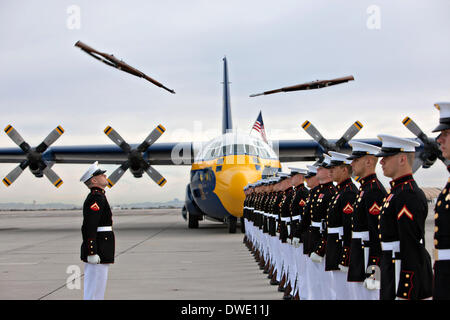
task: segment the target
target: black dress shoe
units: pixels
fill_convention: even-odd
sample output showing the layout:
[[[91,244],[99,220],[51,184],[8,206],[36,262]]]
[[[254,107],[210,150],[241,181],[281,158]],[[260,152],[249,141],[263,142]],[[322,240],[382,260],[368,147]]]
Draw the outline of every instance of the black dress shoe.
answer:
[[[271,280],[270,283],[270,285],[279,285],[279,281],[275,280]]]
[[[283,300],[292,300],[293,298],[293,296],[289,294],[290,295],[285,295],[283,296]]]

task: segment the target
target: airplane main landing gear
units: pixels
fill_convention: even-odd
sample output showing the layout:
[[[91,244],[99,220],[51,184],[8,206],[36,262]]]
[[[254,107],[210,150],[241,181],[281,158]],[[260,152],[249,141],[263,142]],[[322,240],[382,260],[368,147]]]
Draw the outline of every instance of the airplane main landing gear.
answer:
[[[236,217],[232,216],[231,215],[228,219],[228,229],[229,233],[236,233],[237,219]]]
[[[197,229],[199,226],[199,218],[197,216],[193,215],[191,215],[188,211],[188,228],[191,229]]]

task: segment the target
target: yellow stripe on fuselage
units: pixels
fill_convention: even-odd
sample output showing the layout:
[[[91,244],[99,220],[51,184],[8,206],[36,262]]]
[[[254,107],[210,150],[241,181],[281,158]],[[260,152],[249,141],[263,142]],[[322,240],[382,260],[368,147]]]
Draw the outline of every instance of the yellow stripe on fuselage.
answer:
[[[264,167],[281,168],[280,160],[262,159],[256,156],[242,155],[231,155],[212,160],[192,163],[191,171],[204,169],[209,167],[214,171],[216,183],[215,188],[213,191],[217,196],[226,210],[234,216],[241,217],[243,213],[243,204],[245,197],[243,189],[246,185],[261,179]],[[257,170],[255,165],[259,165],[261,170]],[[216,163],[223,158],[223,163]],[[217,172],[217,167],[221,167],[221,170]]]

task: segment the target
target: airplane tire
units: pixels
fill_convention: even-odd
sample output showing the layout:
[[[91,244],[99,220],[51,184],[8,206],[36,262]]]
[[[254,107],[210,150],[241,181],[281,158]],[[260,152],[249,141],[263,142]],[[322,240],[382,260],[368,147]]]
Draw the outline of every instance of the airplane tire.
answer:
[[[236,217],[232,216],[231,215],[228,221],[229,233],[236,233],[237,219]]]
[[[197,229],[199,226],[199,219],[195,216],[192,215],[188,213],[188,228],[191,229]]]
[[[240,220],[241,226],[240,224],[241,233],[245,233],[245,228],[244,217],[241,217]]]

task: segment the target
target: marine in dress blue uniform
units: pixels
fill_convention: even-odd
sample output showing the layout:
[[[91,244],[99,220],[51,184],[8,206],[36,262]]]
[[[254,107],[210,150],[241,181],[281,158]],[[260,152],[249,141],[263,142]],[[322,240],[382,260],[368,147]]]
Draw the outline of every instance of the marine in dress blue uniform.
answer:
[[[321,262],[326,252],[326,241],[327,237],[326,220],[327,211],[331,203],[333,197],[337,191],[333,183],[330,172],[329,178],[322,180],[320,170],[330,170],[331,157],[324,153],[324,159],[318,169],[318,177],[320,181],[320,189],[317,191],[318,195],[313,201],[311,212],[311,225],[309,235],[309,239],[312,251],[310,256],[313,261]]]
[[[328,210],[326,219],[327,223],[327,243],[325,265],[325,271],[340,270],[339,266],[348,267],[349,256],[350,252],[352,214],[354,210],[354,204],[357,193],[357,189],[351,179],[351,161],[347,160],[348,155],[330,151],[331,159],[330,167],[332,171],[333,180],[337,183],[336,187],[337,191],[333,198],[330,206]]]
[[[447,183],[438,197],[435,208],[434,253],[434,268],[433,291],[433,299],[438,300],[450,300],[450,177]],[[439,126],[434,129],[433,132],[441,132],[436,141],[439,145],[443,156],[446,160],[450,160],[450,103],[436,103],[435,105],[440,111],[440,115]],[[450,173],[450,166],[447,166],[447,169]]]
[[[108,183],[104,173],[107,171],[101,170],[98,166],[98,162],[94,162],[83,175],[80,180],[91,189],[83,205],[82,243],[81,248],[81,259],[85,264],[84,291],[84,299],[89,300],[93,299],[98,300],[103,300],[105,291],[108,273],[108,265],[114,263],[115,243],[114,233],[112,229],[112,213],[110,207],[106,198],[104,189]]]
[[[377,135],[382,141],[381,152],[375,156],[383,158],[380,162],[385,176],[392,178],[390,191],[385,199],[380,216],[379,226],[382,249],[381,264],[381,278],[380,299],[384,300],[403,299],[429,299],[432,295],[432,278],[431,259],[425,247],[425,222],[428,211],[428,206],[424,193],[418,186],[412,175],[412,164],[414,160],[415,147],[421,145],[414,141],[387,135]]]
[[[312,249],[309,240],[308,236],[311,223],[311,210],[315,197],[317,197],[320,186],[317,176],[317,167],[309,165],[307,165],[308,171],[305,177],[306,183],[309,189],[309,193],[303,210],[302,216],[299,227],[301,236],[300,240],[303,244],[303,254],[310,256],[309,255]]]
[[[379,266],[381,255],[381,245],[378,233],[378,217],[381,211],[384,199],[387,193],[384,187],[376,176],[375,170],[378,159],[374,156],[380,152],[380,148],[376,146],[356,141],[350,141],[349,144],[352,148],[352,155],[347,159],[352,160],[352,166],[354,174],[361,177],[359,180],[360,186],[355,203],[355,210],[352,216],[352,235],[348,276],[348,282],[362,282],[366,285],[368,277],[373,272],[366,273],[368,266]],[[374,279],[372,275],[372,285],[370,289],[379,289],[379,279]]]

